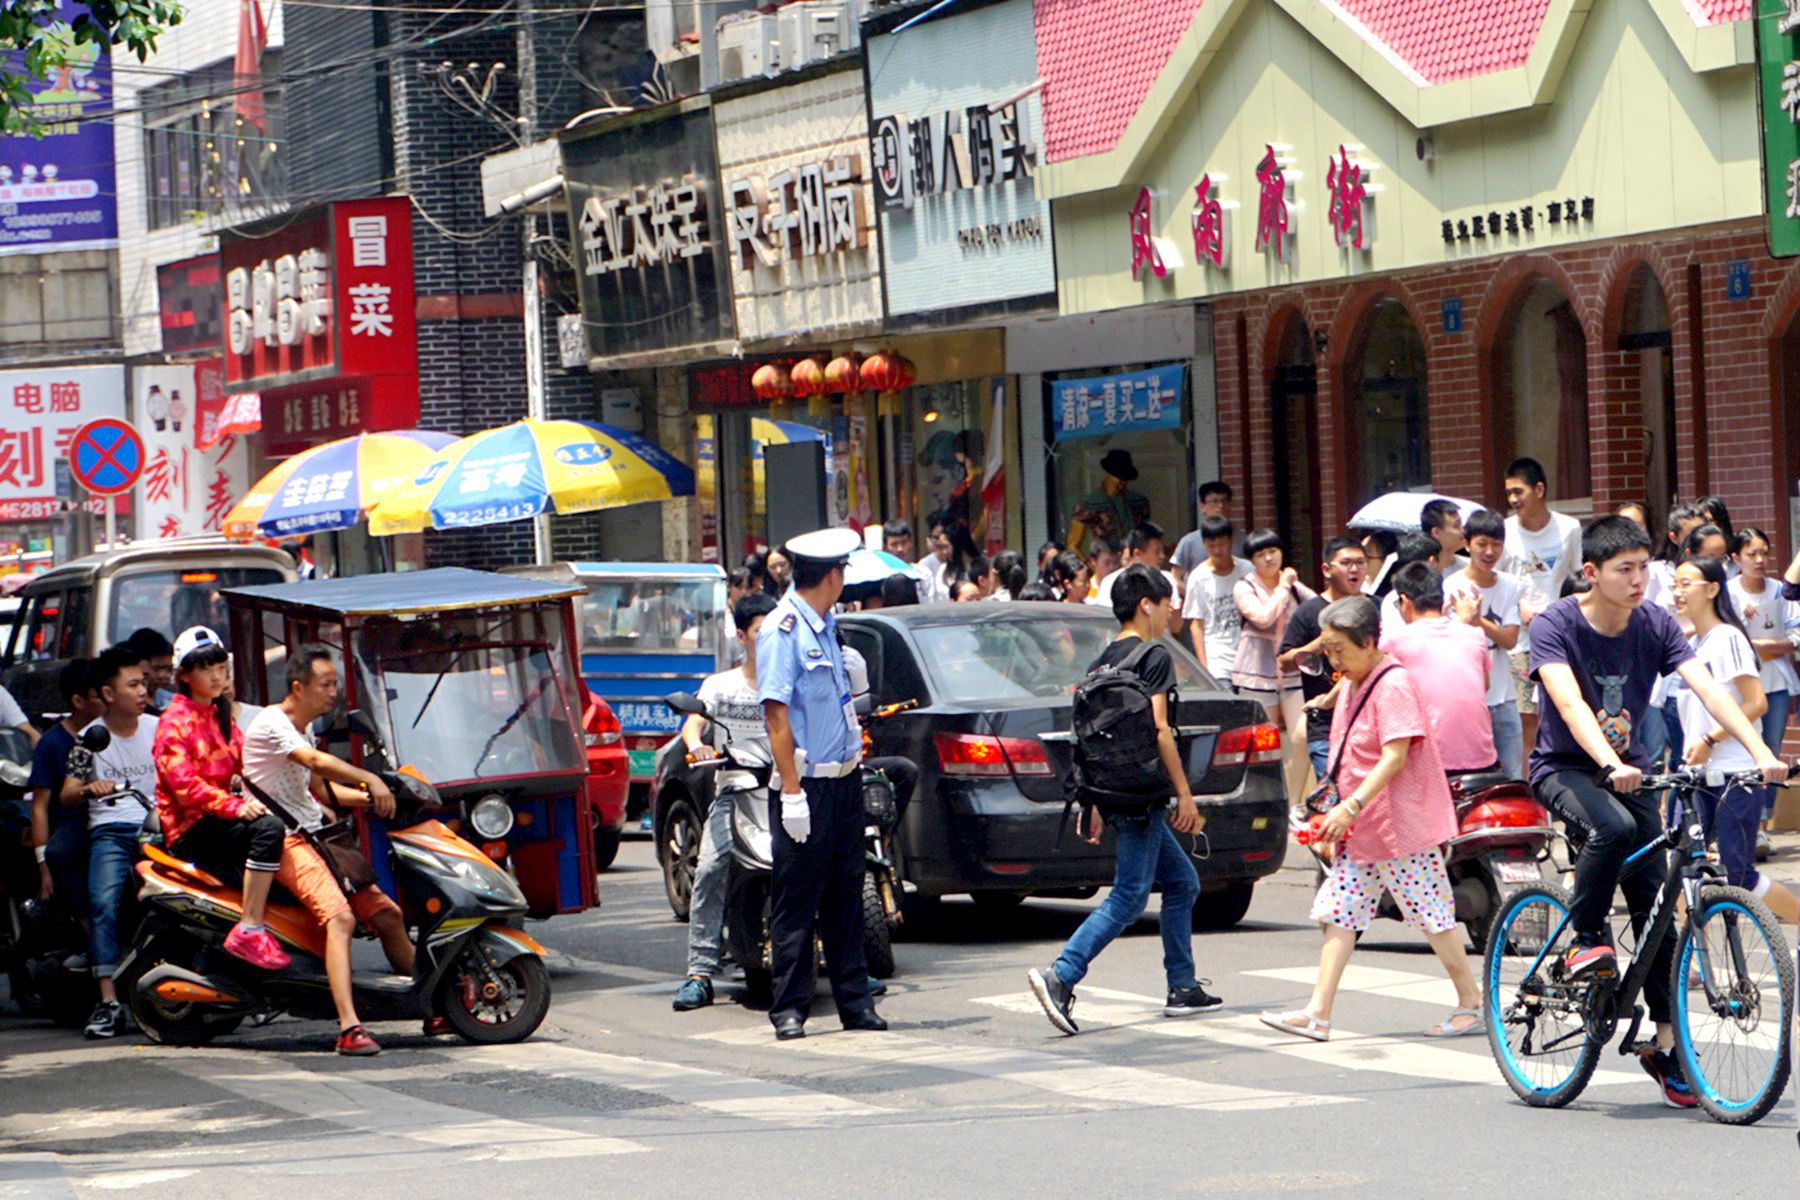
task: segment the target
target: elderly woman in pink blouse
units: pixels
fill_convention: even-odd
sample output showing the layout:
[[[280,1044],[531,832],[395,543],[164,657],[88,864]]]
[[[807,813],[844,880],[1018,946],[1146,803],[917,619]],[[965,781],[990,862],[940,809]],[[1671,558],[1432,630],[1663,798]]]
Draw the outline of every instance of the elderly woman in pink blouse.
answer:
[[[1327,778],[1341,799],[1324,817],[1320,841],[1335,848],[1328,874],[1315,899],[1310,916],[1325,925],[1319,972],[1311,999],[1302,1010],[1261,1013],[1261,1021],[1275,1029],[1320,1041],[1329,1039],[1333,1002],[1359,933],[1370,925],[1384,891],[1394,897],[1407,922],[1423,932],[1457,988],[1457,1007],[1445,1021],[1425,1031],[1430,1037],[1456,1037],[1483,1031],[1479,989],[1463,945],[1450,884],[1438,847],[1457,832],[1453,803],[1425,709],[1406,670],[1379,649],[1380,617],[1376,604],[1359,595],[1330,604],[1320,615],[1321,648],[1344,682],[1333,716]]]

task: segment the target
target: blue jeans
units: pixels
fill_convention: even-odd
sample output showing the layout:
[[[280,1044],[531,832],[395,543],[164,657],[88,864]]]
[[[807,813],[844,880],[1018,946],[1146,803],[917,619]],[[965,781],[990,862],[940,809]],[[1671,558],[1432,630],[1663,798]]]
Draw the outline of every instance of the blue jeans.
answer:
[[[1492,735],[1498,763],[1503,772],[1523,779],[1524,763],[1524,744],[1521,717],[1515,700],[1510,698],[1501,704],[1489,706]]]
[[[1647,708],[1639,733],[1643,746],[1648,756],[1653,770],[1662,768],[1664,752],[1669,749],[1669,744],[1663,711],[1659,708]],[[1675,756],[1678,762],[1682,756],[1679,752]]]
[[[1774,790],[1769,788],[1733,788],[1721,798],[1704,791],[1696,793],[1696,800],[1707,836],[1715,845],[1728,882],[1732,885],[1750,890],[1760,896],[1767,890],[1755,865],[1755,845],[1763,795]]]
[[[1307,744],[1308,753],[1314,773],[1321,785],[1326,782],[1325,777],[1329,764],[1330,741],[1328,736],[1320,738],[1309,738]]]
[[[88,916],[89,839],[84,810],[80,820],[67,820],[52,827],[46,849],[46,861],[51,869],[55,905],[70,918],[82,919]]]
[[[89,877],[92,971],[97,978],[110,978],[122,957],[120,914],[138,854],[138,824],[120,822],[105,825],[89,830]]]
[[[1108,896],[1071,937],[1053,966],[1059,979],[1071,988],[1085,976],[1094,958],[1145,911],[1153,883],[1161,885],[1162,895],[1159,923],[1164,951],[1164,967],[1170,989],[1193,987],[1195,980],[1192,941],[1193,907],[1200,891],[1197,870],[1161,811],[1144,818],[1107,820],[1115,840],[1115,877]]]
[[[715,799],[703,825],[690,898],[687,975],[709,978],[716,976],[721,968],[721,941],[730,873],[732,796],[724,795]]]
[[[1792,694],[1787,691],[1767,692],[1768,708],[1760,722],[1760,733],[1765,743],[1777,756],[1781,756],[1781,746],[1791,709]],[[1765,822],[1773,817],[1776,793],[1774,787],[1760,789],[1762,818]]]

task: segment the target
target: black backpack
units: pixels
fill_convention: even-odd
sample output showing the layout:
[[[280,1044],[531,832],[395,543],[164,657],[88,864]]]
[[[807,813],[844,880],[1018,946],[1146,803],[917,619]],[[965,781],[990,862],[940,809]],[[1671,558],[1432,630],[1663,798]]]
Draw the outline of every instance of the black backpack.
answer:
[[[1093,669],[1075,689],[1071,726],[1076,744],[1072,785],[1082,793],[1080,801],[1115,815],[1140,816],[1166,803],[1174,790],[1162,763],[1151,693],[1137,669],[1155,643],[1143,640],[1120,663]],[[1171,720],[1176,696],[1170,691]]]

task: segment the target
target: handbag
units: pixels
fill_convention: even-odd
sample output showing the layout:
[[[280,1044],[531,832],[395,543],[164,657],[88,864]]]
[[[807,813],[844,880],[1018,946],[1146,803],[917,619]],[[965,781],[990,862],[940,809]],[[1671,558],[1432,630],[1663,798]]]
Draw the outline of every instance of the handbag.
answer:
[[[322,826],[318,831],[308,831],[281,805],[247,777],[241,777],[244,785],[259,802],[311,846],[324,862],[347,897],[362,889],[377,884],[372,865],[360,847],[360,840],[353,821],[347,817]]]
[[[1295,815],[1302,825],[1310,815],[1325,813],[1341,801],[1337,791],[1337,780],[1345,744],[1364,706],[1372,695],[1377,684],[1395,665],[1391,663],[1375,673],[1360,693],[1345,726],[1345,739],[1335,749],[1327,770],[1326,779],[1301,802]]]

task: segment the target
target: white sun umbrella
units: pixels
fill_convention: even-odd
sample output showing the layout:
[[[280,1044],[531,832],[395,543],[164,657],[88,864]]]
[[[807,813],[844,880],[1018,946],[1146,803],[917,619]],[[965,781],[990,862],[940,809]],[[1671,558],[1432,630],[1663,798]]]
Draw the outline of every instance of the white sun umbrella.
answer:
[[[1488,506],[1477,502],[1428,492],[1397,491],[1382,495],[1365,504],[1347,523],[1350,529],[1362,533],[1385,531],[1397,533],[1421,533],[1421,516],[1424,506],[1436,500],[1449,500],[1457,506],[1463,521]]]

